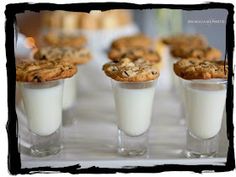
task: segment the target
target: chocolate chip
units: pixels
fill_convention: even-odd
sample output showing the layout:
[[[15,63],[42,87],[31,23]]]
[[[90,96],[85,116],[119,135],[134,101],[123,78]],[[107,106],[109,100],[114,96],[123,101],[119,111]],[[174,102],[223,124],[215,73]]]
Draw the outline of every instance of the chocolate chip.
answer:
[[[156,75],[157,73],[157,71],[152,71],[152,73],[151,71],[152,75]]]
[[[40,76],[37,76],[37,75],[33,77],[33,80],[38,82],[42,81],[41,80]]]
[[[129,75],[127,71],[125,71],[121,74],[124,75],[122,76],[129,77]]]
[[[125,75],[129,76],[127,77],[132,77],[136,75],[136,72],[135,72],[131,70],[124,71],[125,73]]]
[[[44,60],[48,58],[44,55],[42,55],[41,59]]]
[[[113,71],[118,71],[118,68],[116,66],[112,66],[112,71],[115,72]]]
[[[196,63],[190,60],[189,62],[190,64],[194,64]]]

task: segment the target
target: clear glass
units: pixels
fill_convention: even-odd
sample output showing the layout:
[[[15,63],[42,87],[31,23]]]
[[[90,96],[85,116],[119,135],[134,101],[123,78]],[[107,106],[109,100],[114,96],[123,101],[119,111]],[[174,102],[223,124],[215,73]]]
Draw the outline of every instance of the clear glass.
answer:
[[[63,99],[63,110],[66,110],[72,107],[73,107],[73,106],[76,101],[77,95],[76,86],[76,82],[77,76],[75,75],[70,78],[65,79],[64,82]]]
[[[186,157],[191,158],[199,158],[214,157],[216,154],[218,150],[218,142],[219,144],[218,138],[218,134],[211,138],[205,139],[200,138],[195,136],[188,130],[187,129],[186,140],[186,149],[185,153]]]
[[[172,55],[170,58],[171,62],[170,60],[171,66],[171,71],[172,75],[171,73],[172,78],[173,88],[173,93],[175,93],[175,96],[179,97],[180,95],[180,83],[178,77],[177,75],[176,77],[176,75],[173,68],[174,64],[179,60],[178,58],[174,58]]]
[[[153,102],[155,91],[155,85],[156,81],[151,81],[134,83],[120,82],[112,80],[113,91],[115,102],[117,119],[118,133],[118,153],[125,156],[136,156],[145,154],[147,152],[148,144],[148,132],[151,122],[152,110]]]
[[[42,157],[59,153],[63,147],[61,140],[62,135],[61,134],[61,125],[56,131],[49,135],[43,136],[38,135],[31,131],[31,135],[30,138],[32,146],[30,147],[30,151],[33,156]]]
[[[62,124],[63,126],[67,126],[71,125],[75,122],[75,118],[76,110],[75,106],[77,98],[77,74],[69,78],[65,79],[64,81],[63,98],[63,115]]]
[[[148,150],[148,131],[147,131],[140,135],[136,136],[130,136],[128,135],[120,129],[118,127],[118,153],[124,156],[137,156],[144,155]]]
[[[226,80],[216,79],[212,79],[208,80],[182,80],[184,87],[184,94],[186,109],[186,124],[187,128],[186,157],[206,157],[213,156],[217,153],[218,149],[218,140],[217,136],[221,128],[222,121],[226,98],[227,82]]]
[[[182,84],[181,78],[180,78],[176,75],[174,71],[173,66],[179,59],[180,58],[176,58],[172,56],[170,58],[171,62],[170,60],[171,66],[171,75],[173,87],[173,92],[175,97],[178,99],[180,108],[180,118],[179,116],[180,120],[180,124],[185,124],[185,120],[186,114],[185,116],[185,111],[186,107],[185,109],[184,93],[183,82]]]
[[[37,156],[45,156],[58,153],[62,149],[62,145],[60,135],[61,131],[60,130],[62,119],[62,108],[63,86],[63,80],[56,80],[58,81],[53,81],[38,83],[20,83],[20,89],[21,89],[24,106],[25,113],[27,118],[28,126],[31,135],[31,148],[30,148],[32,155]]]

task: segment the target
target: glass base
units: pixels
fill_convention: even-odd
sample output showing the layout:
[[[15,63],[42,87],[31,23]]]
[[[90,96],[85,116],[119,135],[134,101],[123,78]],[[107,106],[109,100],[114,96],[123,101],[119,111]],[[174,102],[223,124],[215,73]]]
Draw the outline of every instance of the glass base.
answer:
[[[61,137],[60,133],[61,129],[60,127],[57,131],[52,134],[47,136],[43,136],[37,135],[31,132],[31,140],[32,146],[30,147],[30,151],[31,155],[39,157],[49,156],[50,155],[54,155],[60,152],[63,148],[63,146],[61,142]]]
[[[118,151],[119,154],[123,156],[141,156],[145,154],[146,154],[147,150],[143,149],[138,150],[136,149],[132,149],[128,150],[124,148],[120,148]]]
[[[201,139],[191,134],[191,132],[187,131],[187,138],[185,156],[188,158],[202,158],[213,157],[217,154],[218,148],[218,135],[215,136],[211,138],[207,139]]]
[[[215,157],[216,153],[217,152],[213,152],[209,154],[201,154],[198,152],[190,151],[186,150],[184,153],[187,158],[206,158]]]
[[[122,130],[118,129],[118,153],[123,156],[140,156],[145,155],[148,150],[148,146],[147,148],[148,143],[148,139],[147,132],[146,132],[139,136],[130,136],[124,133]]]
[[[63,146],[62,145],[56,146],[51,146],[46,148],[42,148],[39,150],[37,145],[33,146],[31,146],[30,151],[33,156],[42,157],[48,156],[50,155],[54,155],[60,152],[63,148]]]

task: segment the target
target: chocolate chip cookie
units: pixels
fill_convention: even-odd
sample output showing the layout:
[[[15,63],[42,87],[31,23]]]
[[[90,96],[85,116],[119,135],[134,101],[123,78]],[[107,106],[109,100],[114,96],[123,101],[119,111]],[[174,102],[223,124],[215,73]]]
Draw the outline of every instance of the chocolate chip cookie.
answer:
[[[143,34],[135,34],[137,35],[129,36],[122,37],[112,42],[112,43],[111,47],[114,48],[131,48],[135,47],[146,48],[150,48],[152,44],[152,40],[148,37]]]
[[[128,58],[133,61],[138,59],[141,58],[142,58],[152,63],[155,63],[160,62],[161,59],[159,54],[155,51],[150,49],[142,48],[134,47],[136,48],[113,48],[108,52],[108,56],[111,60],[115,61],[119,61],[122,58]]]
[[[198,34],[177,34],[179,35],[175,35],[164,38],[162,40],[163,43],[171,47],[175,46],[177,47],[181,45],[196,47],[207,47],[208,45],[208,43],[206,39],[202,35]]]
[[[110,62],[104,65],[103,68],[104,71],[107,76],[112,78],[113,79],[118,81],[131,82],[142,82],[151,80],[155,80],[159,75],[159,71],[154,67],[153,67],[151,63],[141,58],[134,61],[128,58],[124,58],[116,62]]]
[[[197,58],[207,60],[220,60],[221,56],[221,54],[220,50],[217,49],[212,47],[195,47],[195,48],[191,46],[182,45],[180,46],[176,46],[171,48],[171,55],[175,57],[176,58]]]
[[[36,61],[26,61],[26,60],[21,62],[16,65],[16,81],[23,82],[42,82],[56,80],[72,77],[77,71],[77,67],[74,64],[60,60],[46,61],[48,60]]]
[[[85,46],[87,42],[86,38],[84,36],[80,35],[74,35],[61,33],[61,34],[54,33],[50,32],[51,33],[46,34],[43,39],[44,39],[45,43],[49,45],[56,46],[60,46],[58,47],[64,46],[68,46],[75,47],[79,48]]]
[[[54,60],[59,59],[65,61],[70,62],[77,65],[78,64],[82,64],[86,63],[91,59],[91,55],[88,49],[84,48],[66,47],[45,47],[40,49],[34,54],[34,58],[37,60]]]
[[[223,61],[210,61],[193,58],[191,59],[182,59],[175,63],[174,66],[174,70],[175,74],[184,79],[190,80],[195,79],[204,79],[223,78],[227,78],[228,70],[228,65]]]

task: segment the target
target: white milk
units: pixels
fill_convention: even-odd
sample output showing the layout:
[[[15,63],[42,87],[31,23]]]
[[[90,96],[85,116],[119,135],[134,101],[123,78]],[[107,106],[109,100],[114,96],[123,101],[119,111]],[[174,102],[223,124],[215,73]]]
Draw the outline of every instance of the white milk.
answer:
[[[192,134],[198,137],[203,139],[207,139],[216,136],[219,131],[221,127],[222,118],[225,105],[226,95],[226,88],[222,85],[211,85],[204,88],[204,87],[199,85],[195,85],[193,86],[187,86],[186,89],[186,97],[187,119],[187,124],[188,128]]]
[[[75,75],[72,77],[64,80],[63,98],[63,109],[67,109],[71,107],[72,107],[76,100],[76,75]]]
[[[155,89],[154,87],[149,88],[137,89],[129,89],[116,87],[114,90],[115,99],[117,115],[118,115],[118,127],[127,134],[131,136],[137,136],[142,134],[147,131],[150,125],[151,120],[152,108],[153,101]]]
[[[60,84],[55,86],[47,88],[39,88],[21,87],[22,94],[23,96],[24,106],[28,120],[29,129],[36,134],[42,136],[46,136],[51,134],[55,132],[59,127],[61,123],[62,117],[62,94],[63,86],[64,85]]]
[[[179,58],[170,57],[172,58],[170,58],[171,68],[171,75],[173,84],[175,91],[177,94],[181,99],[183,98],[182,93],[183,95],[183,87],[182,87],[180,78],[176,75],[173,68],[175,63],[178,62]]]

